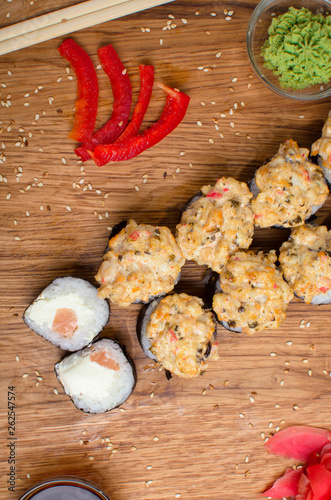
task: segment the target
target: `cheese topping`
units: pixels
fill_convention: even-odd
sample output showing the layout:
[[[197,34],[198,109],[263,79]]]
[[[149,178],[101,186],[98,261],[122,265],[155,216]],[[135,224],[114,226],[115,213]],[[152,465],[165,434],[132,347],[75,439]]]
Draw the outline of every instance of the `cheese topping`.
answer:
[[[185,257],[196,262],[201,265],[206,265],[218,273],[226,263],[230,255],[240,248],[248,248],[251,244],[254,230],[253,213],[249,205],[252,195],[247,186],[244,182],[240,182],[232,178],[220,178],[214,187],[208,185],[201,188],[202,195],[197,200],[190,204],[183,214],[180,222],[177,226],[177,241]]]
[[[252,208],[255,214],[255,225],[262,228],[278,225],[289,227],[301,225],[327,198],[328,190],[321,168],[311,162],[307,158],[310,150],[303,148],[299,148],[296,142],[291,139],[280,145],[278,153],[268,163],[257,170],[255,176],[255,182],[259,192],[256,198],[252,200]]]
[[[220,275],[220,287],[222,292],[215,294],[213,301],[213,308],[219,320],[226,322],[230,328],[241,328],[241,331],[250,334],[264,329],[277,328],[286,316],[285,312],[289,303],[294,296],[288,284],[284,281],[280,272],[275,265],[277,259],[275,250],[271,250],[268,254],[238,251],[233,255]]]
[[[331,231],[328,231],[326,226],[319,226],[305,225],[292,230],[290,238],[288,242],[284,242],[280,249],[280,255],[279,259],[284,276],[287,281],[298,297],[303,298],[306,303],[310,304],[315,295],[324,294],[328,293],[331,288]]]
[[[320,155],[322,162],[322,168],[329,169],[331,170],[331,111],[330,111],[327,119],[323,126],[321,138],[316,141],[312,144],[311,151],[311,155]],[[330,171],[328,175],[330,175]]]
[[[146,329],[146,336],[151,345],[150,349],[164,369],[181,377],[194,377],[204,372],[208,366],[205,358],[217,359],[217,345],[214,341],[215,323],[212,312],[204,309],[202,299],[182,293],[163,297],[152,315]]]
[[[130,220],[125,228],[109,240],[109,251],[105,254],[103,262],[96,276],[97,282],[101,283],[98,293],[99,297],[104,298],[108,297],[110,301],[126,307],[136,301],[146,302],[153,296],[171,291],[174,287],[185,261],[173,236],[167,227],[159,227],[143,224],[138,225],[134,220]]]

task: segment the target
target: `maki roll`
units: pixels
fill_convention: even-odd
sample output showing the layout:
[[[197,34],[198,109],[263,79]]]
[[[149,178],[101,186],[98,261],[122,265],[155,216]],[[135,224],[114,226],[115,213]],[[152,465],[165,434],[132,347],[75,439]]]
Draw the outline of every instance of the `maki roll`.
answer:
[[[275,265],[277,259],[275,249],[264,255],[263,251],[256,253],[239,251],[229,258],[229,262],[220,274],[213,299],[213,309],[220,323],[230,331],[251,334],[266,329],[277,328],[286,317],[285,311],[293,296],[289,286],[284,280],[280,271]]]
[[[326,226],[315,226],[306,224],[297,228],[292,229],[289,241],[283,243],[280,249],[280,254],[279,258],[281,269],[286,280],[296,295],[308,304],[318,305],[323,304],[327,304],[331,302],[331,233]]]
[[[254,195],[251,205],[254,212],[254,222],[256,227],[267,228],[272,226],[291,227],[300,225],[320,208],[325,201],[329,191],[321,168],[308,160],[309,149],[299,148],[297,142],[288,139],[284,144],[281,144],[277,153],[268,163],[260,167],[256,172],[250,187]]]
[[[45,288],[24,313],[23,318],[28,327],[41,336],[63,350],[74,351],[80,349],[90,343],[102,330],[108,321],[110,312],[109,305],[106,301],[98,297],[96,288],[87,281],[79,278],[67,277],[62,277],[56,279]]]
[[[247,249],[252,242],[254,229],[253,212],[250,206],[252,195],[247,185],[232,178],[221,177],[213,187],[209,185],[202,187],[201,192],[191,200],[182,214],[180,222],[177,226],[177,233],[176,238],[179,246],[185,258],[194,261],[198,264],[207,266],[216,272],[220,272],[230,256],[239,249]]]
[[[155,300],[143,308],[138,318],[137,333],[143,350],[147,356],[156,361],[169,373],[186,378],[195,377],[205,372],[208,366],[208,359],[214,360],[218,359],[216,337],[216,328],[214,316],[211,310],[206,310],[202,299],[183,293],[179,294],[175,293]]]
[[[329,185],[331,185],[331,111],[330,111],[327,119],[323,126],[321,138],[314,142],[311,147],[311,153],[313,156],[317,156],[317,160],[319,165],[322,169],[324,173],[326,179]]]
[[[109,240],[108,250],[104,256],[104,260],[100,267],[96,276],[96,281],[101,284],[98,293],[99,298],[109,298],[109,300],[122,306],[127,306],[136,302],[147,302],[153,297],[167,293],[173,289],[180,277],[181,269],[185,261],[171,231],[166,227],[138,224],[133,220],[129,220],[119,232]]]
[[[62,385],[66,394],[70,397],[75,406],[82,411],[90,413],[102,413],[113,409],[121,405],[131,394],[134,388],[136,379],[133,365],[118,343],[110,339],[102,339],[81,350],[66,357],[60,362],[55,365],[55,370],[58,380]]]

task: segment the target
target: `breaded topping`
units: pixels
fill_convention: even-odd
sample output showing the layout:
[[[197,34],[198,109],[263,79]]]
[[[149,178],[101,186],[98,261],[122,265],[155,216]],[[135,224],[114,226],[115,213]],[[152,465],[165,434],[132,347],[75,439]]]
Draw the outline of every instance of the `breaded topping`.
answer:
[[[98,291],[98,297],[103,298],[108,297],[110,301],[126,307],[134,302],[145,302],[155,295],[167,293],[174,288],[185,260],[171,232],[167,227],[153,226],[145,224],[138,224],[133,220],[129,220],[127,226],[109,241],[109,250],[104,256],[104,260],[95,278],[101,285]]]
[[[180,222],[177,226],[177,241],[185,258],[196,262],[201,265],[206,265],[215,271],[220,272],[231,254],[240,248],[247,249],[251,244],[254,230],[253,213],[249,204],[252,197],[247,185],[232,178],[221,177],[214,186],[206,185],[201,190],[202,194],[197,200],[192,202],[184,212]]]
[[[330,111],[327,119],[322,129],[322,134],[321,138],[314,142],[311,147],[311,154],[315,156],[315,155],[319,155],[322,161],[322,168],[331,169],[331,111]]]
[[[275,265],[277,259],[275,250],[271,250],[267,255],[262,252],[255,253],[251,251],[246,252],[240,251],[231,256],[227,265],[220,275],[220,287],[222,291],[214,295],[213,302],[213,308],[219,320],[227,323],[230,328],[241,328],[241,331],[249,334],[266,329],[277,328],[286,317],[285,311],[293,296],[290,288]]]
[[[300,225],[327,199],[328,189],[321,168],[308,160],[309,149],[299,148],[296,142],[291,139],[280,145],[278,153],[265,165],[259,168],[255,174],[255,182],[259,192],[251,204],[255,215],[254,221],[256,226],[263,228],[279,225],[286,227],[292,227]]]
[[[302,298],[308,305],[316,295],[328,293],[331,288],[331,233],[326,226],[319,226],[305,225],[292,230],[289,241],[283,243],[280,249],[280,254],[279,259],[284,277],[298,297]]]
[[[152,314],[146,329],[146,336],[152,345],[150,349],[164,369],[181,377],[194,377],[204,372],[208,366],[206,358],[217,359],[217,345],[214,341],[215,321],[212,312],[204,309],[202,299],[182,293],[165,296],[160,302]]]

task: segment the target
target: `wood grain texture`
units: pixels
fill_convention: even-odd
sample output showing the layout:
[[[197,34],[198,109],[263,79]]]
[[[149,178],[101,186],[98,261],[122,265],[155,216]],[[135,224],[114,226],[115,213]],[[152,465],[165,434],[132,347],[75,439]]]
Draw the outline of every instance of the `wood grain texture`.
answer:
[[[123,310],[113,304],[110,320],[102,334],[124,343],[136,365],[138,377],[137,388],[122,408],[105,415],[87,415],[76,410],[57,382],[53,368],[64,353],[29,330],[21,319],[25,308],[50,281],[59,276],[72,275],[93,281],[109,236],[108,228],[125,218],[134,217],[137,221],[167,225],[174,232],[181,207],[202,185],[212,183],[222,174],[247,182],[259,166],[276,152],[280,143],[291,137],[305,148],[318,138],[331,105],[328,99],[314,103],[302,103],[278,97],[264,87],[250,69],[245,46],[246,26],[257,1],[201,2],[193,0],[178,1],[76,33],[72,37],[88,51],[97,66],[97,48],[112,42],[132,79],[134,103],[139,94],[139,64],[154,64],[156,79],[190,94],[191,103],[183,123],[166,140],[132,160],[99,168],[89,161],[82,169],[74,154],[74,145],[67,137],[73,122],[76,82],[72,71],[66,73],[67,64],[56,51],[63,37],[1,57],[0,74],[0,149],[1,285],[0,303],[1,345],[1,416],[3,443],[7,442],[7,386],[16,386],[16,493],[9,492],[5,480],[0,487],[0,498],[14,500],[40,479],[59,474],[75,474],[96,482],[114,500],[169,500],[179,493],[182,500],[254,500],[292,461],[266,455],[263,440],[277,429],[298,423],[330,428],[330,306],[309,307],[295,299],[290,305],[287,317],[281,328],[249,336],[230,333],[218,326],[219,361],[211,363],[205,375],[194,380],[167,379],[142,353],[134,331],[140,305]],[[73,4],[69,1],[36,2],[1,2],[1,18],[3,25]],[[204,269],[190,262],[185,265],[178,290],[204,296]],[[278,248],[288,236],[287,230],[258,230],[252,247],[265,249]],[[98,68],[100,87],[99,126],[110,116],[112,100],[107,76]],[[162,91],[155,86],[144,126],[148,126],[159,116],[165,100]],[[320,223],[331,224],[330,198],[317,216]],[[9,473],[8,450],[3,444],[2,477]],[[230,21],[225,21],[225,9],[234,11]]]

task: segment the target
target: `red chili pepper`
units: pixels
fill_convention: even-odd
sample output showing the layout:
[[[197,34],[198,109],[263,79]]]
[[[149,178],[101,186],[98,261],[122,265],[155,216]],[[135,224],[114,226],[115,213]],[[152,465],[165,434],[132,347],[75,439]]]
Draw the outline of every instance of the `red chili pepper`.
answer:
[[[170,334],[170,341],[172,342],[176,342],[178,340],[174,332],[172,332],[174,331],[170,329],[168,330]]]
[[[154,66],[148,65],[139,65],[140,81],[140,91],[138,101],[134,109],[131,121],[130,122],[120,136],[116,139],[115,144],[137,134],[141,125],[149,104],[152,92],[154,80]]]
[[[207,197],[216,198],[218,199],[223,197],[223,195],[219,192],[215,190],[211,191],[206,195]]]
[[[110,44],[98,50],[98,55],[100,62],[110,81],[114,98],[112,115],[108,121],[98,130],[93,134],[89,140],[83,143],[83,145],[75,150],[76,154],[84,161],[88,160],[91,157],[88,151],[94,151],[97,145],[112,143],[118,138],[125,128],[127,124],[131,107],[132,97],[132,87],[128,76],[126,70],[113,47]]]
[[[162,84],[158,84],[164,91],[167,95],[166,102],[162,114],[158,121],[154,123],[146,130],[142,133],[128,138],[116,144],[99,145],[90,154],[98,166],[102,166],[111,161],[119,161],[131,159],[147,149],[153,146],[159,142],[177,127],[184,117],[190,100],[189,96],[181,92],[170,88]]]
[[[98,93],[98,84],[96,72],[92,62],[87,53],[72,39],[67,39],[59,47],[59,52],[71,65],[76,75],[77,81],[77,98],[75,106],[75,118],[73,127],[68,137],[79,142],[87,141],[91,136],[93,132],[97,115]]]

